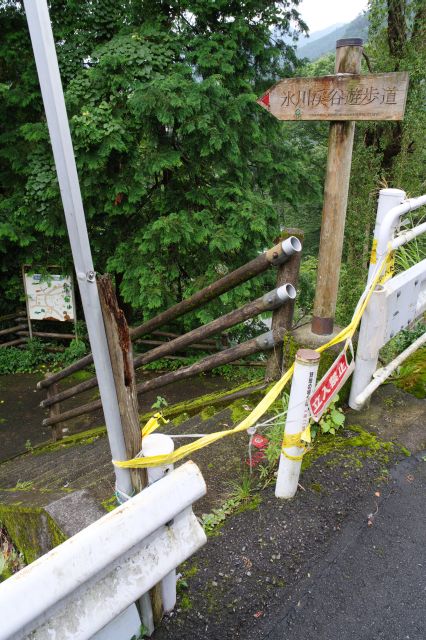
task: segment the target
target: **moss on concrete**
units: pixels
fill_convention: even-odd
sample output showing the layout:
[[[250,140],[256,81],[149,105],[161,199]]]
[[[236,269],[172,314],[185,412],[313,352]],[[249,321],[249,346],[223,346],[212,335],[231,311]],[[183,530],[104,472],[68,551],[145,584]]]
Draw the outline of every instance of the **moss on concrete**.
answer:
[[[47,443],[43,443],[32,448],[26,455],[37,455],[51,451],[54,451],[72,446],[92,444],[97,439],[106,435],[106,430],[105,426],[101,426],[75,434],[64,436],[62,439],[55,442]]]
[[[70,375],[67,379],[68,381],[72,381],[73,383],[77,383],[85,381],[94,377],[94,371],[84,370],[85,369],[78,371],[77,371]]]
[[[199,415],[201,420],[204,421],[209,419],[215,415],[220,409],[218,407],[212,406],[211,405],[204,408]],[[176,425],[175,421],[174,422]]]
[[[397,375],[393,379],[394,384],[398,387],[420,399],[426,398],[426,347],[422,347],[406,360],[400,367]]]
[[[119,506],[115,494],[112,495],[112,496],[102,501],[101,504],[107,513],[108,512],[112,511]]]
[[[351,426],[345,429],[345,434],[350,432],[355,435],[349,438],[342,434],[338,434],[332,437],[329,435],[319,435],[314,442],[313,448],[304,456],[302,464],[302,470],[308,469],[317,459],[325,456],[331,453],[338,452],[341,458],[343,457],[352,462],[352,467],[359,468],[362,466],[362,459],[375,456],[380,458],[383,463],[387,463],[389,459],[389,454],[397,448],[407,455],[411,455],[405,448],[392,442],[381,441],[377,436],[365,430],[358,426]],[[333,465],[333,459],[328,463]]]
[[[234,425],[238,424],[240,422],[245,419],[256,405],[257,400],[251,399],[254,401],[249,404],[247,398],[243,398],[235,401],[228,407],[231,411],[232,421]]]
[[[256,380],[251,380],[231,389],[226,390],[203,395],[194,399],[185,401],[169,406],[162,410],[162,415],[168,419],[173,419],[174,424],[176,424],[176,418],[184,414],[192,416],[207,408],[211,411],[213,407],[225,406],[230,395],[247,389],[263,382],[263,377]],[[152,416],[153,410],[141,415],[140,420],[141,424],[145,424],[148,419]]]
[[[24,557],[26,563],[29,564],[52,548],[60,544],[65,541],[66,537],[48,513],[43,508],[39,507],[24,506],[18,502],[14,504],[0,504],[0,522],[7,532],[14,545]]]

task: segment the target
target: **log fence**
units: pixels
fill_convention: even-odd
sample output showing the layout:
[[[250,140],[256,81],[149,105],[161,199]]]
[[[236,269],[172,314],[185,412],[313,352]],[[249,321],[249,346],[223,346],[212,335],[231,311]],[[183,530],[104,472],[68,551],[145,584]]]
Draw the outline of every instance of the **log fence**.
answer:
[[[12,326],[0,329],[0,348],[15,346],[23,344],[27,342],[29,338],[35,337],[58,340],[73,340],[76,336],[72,333],[63,333],[43,331],[29,331],[26,311],[20,311],[0,316],[0,325],[11,322]]]
[[[15,346],[17,346],[26,342],[26,338],[22,337],[21,331],[27,328],[26,319],[26,313],[23,311],[19,311],[1,316],[0,317],[0,325],[5,324],[12,323],[12,326],[0,329],[0,348]]]
[[[224,331],[268,311],[273,311],[273,319],[279,310],[289,306],[291,311],[285,315],[285,322],[273,320],[272,330],[262,335],[237,345],[222,348],[217,352],[203,357],[197,362],[135,385],[136,396],[212,370],[217,367],[238,362],[247,357],[261,352],[279,349],[285,333],[290,326],[296,291],[292,282],[284,282],[282,265],[289,263],[293,265],[288,273],[296,284],[302,244],[297,236],[288,234],[273,247],[253,260],[194,294],[189,298],[173,306],[137,327],[130,329],[130,337],[133,343],[140,343],[154,347],[133,359],[133,370],[167,357],[175,358],[177,353],[194,347],[208,352],[218,348],[218,339],[211,341],[211,336],[222,336]],[[272,266],[279,267],[278,287],[255,300],[183,335],[167,331],[157,331],[160,327],[201,306],[265,271]],[[49,409],[49,415],[43,422],[43,426],[51,426],[54,439],[60,438],[62,431],[58,426],[71,419],[102,409],[101,399],[96,399],[68,410],[59,408],[62,402],[84,392],[97,387],[97,377],[91,378],[58,392],[58,383],[80,370],[87,368],[94,361],[90,354],[60,371],[38,382],[37,389],[47,389],[47,396],[39,405]]]

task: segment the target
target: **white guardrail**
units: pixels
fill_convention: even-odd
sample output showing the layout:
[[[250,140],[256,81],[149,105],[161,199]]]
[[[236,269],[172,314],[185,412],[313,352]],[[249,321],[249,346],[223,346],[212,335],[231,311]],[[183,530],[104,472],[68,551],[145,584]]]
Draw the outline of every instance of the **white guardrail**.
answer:
[[[380,349],[401,330],[405,328],[426,311],[426,259],[407,270],[377,286],[364,313],[361,324],[349,403],[351,408],[360,410],[377,387],[417,348],[426,342],[424,336],[415,342],[415,347],[409,348],[385,367],[376,371]],[[376,268],[389,249],[395,250],[426,231],[426,222],[412,229],[405,230],[395,235],[404,215],[426,204],[426,195],[408,200],[404,191],[397,189],[381,189],[379,197],[376,223],[374,234],[372,256],[369,267],[368,282],[372,279]]]
[[[36,640],[84,640],[92,637],[158,583],[206,542],[206,535],[192,511],[192,503],[206,494],[206,485],[199,469],[193,462],[188,462],[166,476],[0,584],[0,640],[15,640],[29,638]]]

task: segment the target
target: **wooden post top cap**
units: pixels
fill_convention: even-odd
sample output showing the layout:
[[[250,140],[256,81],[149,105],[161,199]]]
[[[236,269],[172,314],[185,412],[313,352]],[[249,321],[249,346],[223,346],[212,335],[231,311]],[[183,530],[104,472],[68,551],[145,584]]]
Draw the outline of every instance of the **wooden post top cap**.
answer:
[[[317,363],[320,358],[320,354],[312,349],[299,349],[296,354],[296,360],[298,363],[313,364]]]
[[[358,46],[362,47],[363,45],[363,39],[359,38],[347,38],[345,39],[340,39],[336,41],[336,48],[338,48],[348,46]]]

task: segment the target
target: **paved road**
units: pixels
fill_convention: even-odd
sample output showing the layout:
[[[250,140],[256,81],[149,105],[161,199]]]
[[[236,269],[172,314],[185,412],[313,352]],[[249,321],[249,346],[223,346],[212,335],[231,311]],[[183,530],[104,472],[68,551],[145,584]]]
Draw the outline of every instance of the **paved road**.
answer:
[[[275,640],[426,640],[426,460],[426,451],[405,460],[394,469],[391,481],[382,491],[372,526],[368,526],[368,514],[377,507],[371,499],[345,529],[338,549],[333,548],[311,575],[305,578],[284,608],[278,612],[272,625],[262,631],[262,639]]]

